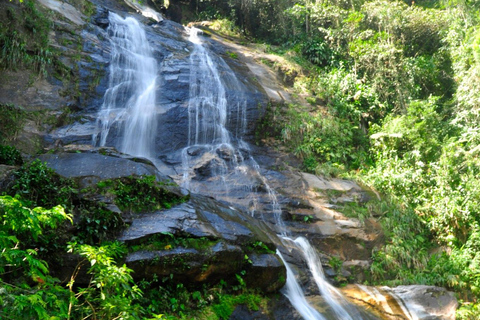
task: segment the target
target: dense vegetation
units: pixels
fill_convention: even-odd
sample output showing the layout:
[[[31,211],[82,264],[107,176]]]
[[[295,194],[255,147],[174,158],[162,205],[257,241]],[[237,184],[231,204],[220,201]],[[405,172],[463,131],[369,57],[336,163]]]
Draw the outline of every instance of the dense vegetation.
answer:
[[[303,75],[296,77],[295,86],[299,98],[305,98],[311,105],[307,108],[294,105],[283,108],[272,109],[276,119],[280,119],[275,128],[281,138],[304,162],[304,169],[323,174],[353,177],[381,193],[384,200],[368,204],[368,208],[358,208],[361,215],[380,215],[387,237],[387,244],[374,254],[369,283],[398,285],[415,283],[445,286],[455,291],[463,304],[458,312],[459,319],[479,319],[480,282],[478,276],[480,269],[480,184],[478,177],[480,172],[479,89],[480,52],[479,45],[480,2],[472,0],[430,1],[357,0],[345,1],[336,0],[320,1],[303,0],[207,1],[192,1],[187,3],[198,11],[198,19],[221,18],[236,22],[237,31],[267,44],[267,49],[303,66]]]

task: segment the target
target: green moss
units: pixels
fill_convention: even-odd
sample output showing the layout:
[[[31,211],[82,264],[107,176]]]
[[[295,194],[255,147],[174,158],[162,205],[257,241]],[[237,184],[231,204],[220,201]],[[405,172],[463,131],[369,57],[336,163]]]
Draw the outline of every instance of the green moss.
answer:
[[[186,200],[186,197],[182,197],[169,191],[167,187],[168,183],[156,181],[155,176],[142,175],[144,176],[136,176],[124,177],[117,179],[100,181],[97,185],[100,192],[104,194],[108,194],[113,196],[116,204],[122,211],[138,213],[163,209],[167,209]]]
[[[16,148],[9,146],[4,145],[0,145],[0,164],[13,165],[21,165],[23,164],[23,160],[20,153]]]
[[[219,240],[213,240],[209,238],[203,237],[197,238],[193,237],[175,236],[169,233],[161,234],[154,235],[150,237],[144,242],[138,245],[132,246],[128,249],[132,252],[143,250],[151,251],[164,250],[170,250],[178,247],[195,249],[199,251],[203,251],[207,250],[217,244]]]

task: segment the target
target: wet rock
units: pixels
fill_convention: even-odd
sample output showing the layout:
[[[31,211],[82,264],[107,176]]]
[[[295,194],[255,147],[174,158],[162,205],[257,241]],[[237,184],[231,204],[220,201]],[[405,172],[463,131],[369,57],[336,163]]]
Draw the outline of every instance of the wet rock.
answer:
[[[195,249],[175,248],[171,250],[159,251],[138,251],[128,255],[126,259],[127,266],[133,270],[133,277],[136,279],[150,279],[155,276],[173,276],[177,282],[190,283],[216,282],[222,279],[227,279],[233,276],[241,270],[244,262],[242,249],[240,247],[220,242],[214,246],[203,251],[199,251]]]
[[[46,162],[47,166],[53,169],[62,176],[69,178],[73,178],[79,181],[81,187],[86,187],[95,184],[101,180],[112,179],[134,175],[155,175],[159,181],[170,180],[156,171],[155,166],[126,159],[93,153],[61,153],[59,154],[46,154],[39,156],[40,160]]]
[[[341,291],[351,299],[362,302],[380,312],[385,319],[408,319],[431,320],[451,320],[455,319],[455,314],[458,303],[453,293],[448,291],[444,288],[424,285],[399,286],[394,288],[384,287],[374,287],[359,285],[349,285]]]
[[[149,214],[138,215],[129,228],[122,233],[119,240],[131,243],[138,243],[143,242],[153,235],[169,233],[175,235],[184,235],[192,237],[207,237],[217,239],[223,239],[233,244],[244,246],[255,241],[261,241],[272,249],[276,248],[271,239],[276,238],[274,234],[269,232],[263,223],[254,219],[235,209],[226,206],[213,199],[206,197],[192,194],[189,202],[179,205],[174,208]]]
[[[247,275],[245,279],[247,286],[259,289],[264,292],[276,292],[284,286],[286,281],[286,270],[280,258],[275,254],[248,254],[251,263],[247,269]]]
[[[278,295],[272,298],[269,303],[269,308],[268,308],[271,313],[271,318],[277,320],[305,320],[294,308],[289,301],[284,295]]]
[[[216,154],[221,158],[226,161],[229,161],[233,159],[234,157],[234,152],[232,148],[225,145],[223,145],[216,149]]]
[[[133,244],[137,244],[146,241],[150,237],[157,234],[164,234],[169,233],[175,235],[180,233],[195,237],[217,237],[218,235],[215,230],[211,225],[199,221],[194,207],[189,204],[182,204],[171,209],[149,214],[138,215],[133,221],[130,227],[124,231],[118,240]]]
[[[129,227],[117,238],[130,246],[148,244],[152,236],[164,236],[168,234],[178,237],[198,238],[202,237],[220,241],[207,249],[200,250],[177,248],[171,250],[155,251],[149,251],[141,250],[130,254],[127,258],[127,265],[134,270],[134,277],[140,279],[144,277],[175,275],[177,281],[186,281],[198,283],[219,281],[221,279],[235,281],[235,275],[242,270],[247,270],[247,286],[270,292],[278,291],[285,282],[286,272],[283,263],[274,254],[251,254],[251,265],[245,258],[245,251],[248,244],[260,241],[273,250],[275,246],[271,239],[275,237],[259,222],[237,210],[226,206],[210,198],[192,194],[189,202],[182,204],[171,209],[148,214],[138,215]]]
[[[240,305],[235,308],[229,319],[230,320],[267,320],[271,319],[267,316],[263,310],[253,311],[248,309],[248,307],[244,305]]]
[[[455,319],[455,314],[458,303],[453,292],[450,292],[443,288],[431,286],[419,285],[413,285],[411,286],[399,286],[391,289],[394,295],[400,298],[404,302],[407,309],[413,318],[416,316],[419,320],[444,320]]]

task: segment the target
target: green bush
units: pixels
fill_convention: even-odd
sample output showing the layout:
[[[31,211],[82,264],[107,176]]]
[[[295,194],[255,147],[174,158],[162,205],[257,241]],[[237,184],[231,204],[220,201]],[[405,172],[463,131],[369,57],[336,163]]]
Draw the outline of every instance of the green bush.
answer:
[[[7,319],[46,319],[53,315],[62,318],[67,318],[68,304],[74,298],[68,290],[58,284],[58,281],[49,276],[47,262],[38,257],[38,251],[45,234],[56,229],[65,221],[71,220],[71,216],[67,215],[60,205],[49,210],[38,207],[31,209],[18,199],[7,196],[0,196],[0,245],[2,249],[0,253],[0,280],[2,284],[2,290],[0,290],[0,298],[2,305],[0,312],[0,317]]]
[[[144,176],[134,176],[119,178],[121,179],[100,181],[97,186],[101,192],[113,194],[115,198],[115,202],[121,210],[132,212],[139,212],[152,211],[162,209],[166,209],[185,200],[184,197],[179,196],[169,191],[166,184],[162,182],[157,182],[155,176],[142,175]]]
[[[11,165],[22,165],[23,163],[23,159],[19,151],[14,147],[4,145],[0,145],[0,164]]]
[[[315,115],[307,113],[298,113],[295,109],[290,109],[291,111],[286,115],[287,121],[282,131],[282,137],[285,142],[293,147],[295,154],[304,159],[305,170],[314,171],[319,163],[328,163],[345,165],[351,168],[357,168],[367,155],[363,150],[362,142],[367,142],[358,127],[348,121],[333,118],[330,114],[324,112],[320,112]]]
[[[35,206],[51,207],[55,205],[60,204],[66,208],[70,208],[72,204],[72,200],[75,193],[74,185],[73,181],[61,177],[52,169],[47,167],[46,164],[37,159],[32,162],[26,164],[16,172],[16,182],[12,190],[24,199],[30,201],[34,207]]]
[[[333,52],[329,46],[324,40],[320,39],[306,39],[301,45],[302,54],[311,62],[319,66],[325,66],[329,65],[333,62],[335,57]]]

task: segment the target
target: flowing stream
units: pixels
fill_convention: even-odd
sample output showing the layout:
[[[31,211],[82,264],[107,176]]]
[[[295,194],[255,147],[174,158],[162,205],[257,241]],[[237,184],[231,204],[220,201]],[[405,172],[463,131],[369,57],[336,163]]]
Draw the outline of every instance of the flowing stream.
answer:
[[[246,100],[241,97],[229,98],[228,91],[241,92],[238,88],[242,85],[223,59],[212,55],[202,42],[197,29],[191,28],[189,40],[195,45],[190,57],[191,68],[190,75],[190,95],[188,107],[188,117],[189,121],[187,146],[182,150],[182,186],[194,192],[198,188],[205,187],[200,183],[193,184],[194,170],[200,160],[207,164],[215,184],[220,184],[224,195],[228,195],[230,184],[243,184],[252,194],[250,210],[255,215],[257,197],[253,180],[263,185],[271,203],[271,209],[274,214],[276,231],[283,240],[289,243],[303,255],[314,280],[325,301],[333,311],[337,319],[363,319],[360,313],[342,297],[338,290],[329,284],[324,277],[321,263],[315,250],[305,238],[291,239],[281,217],[281,209],[274,190],[269,186],[266,178],[261,175],[259,166],[250,154],[249,145],[241,139],[246,129]],[[97,133],[92,137],[95,145],[105,146],[113,129],[121,136],[119,150],[125,153],[155,161],[154,154],[152,150],[157,129],[156,122],[156,95],[157,63],[153,57],[144,31],[133,17],[124,19],[113,13],[109,14],[110,25],[108,29],[112,46],[109,83],[97,121]],[[304,319],[321,320],[328,319],[308,303],[291,267],[284,259],[281,253],[277,251],[287,269],[287,283],[282,291]],[[229,115],[236,117],[234,130],[228,130]]]

